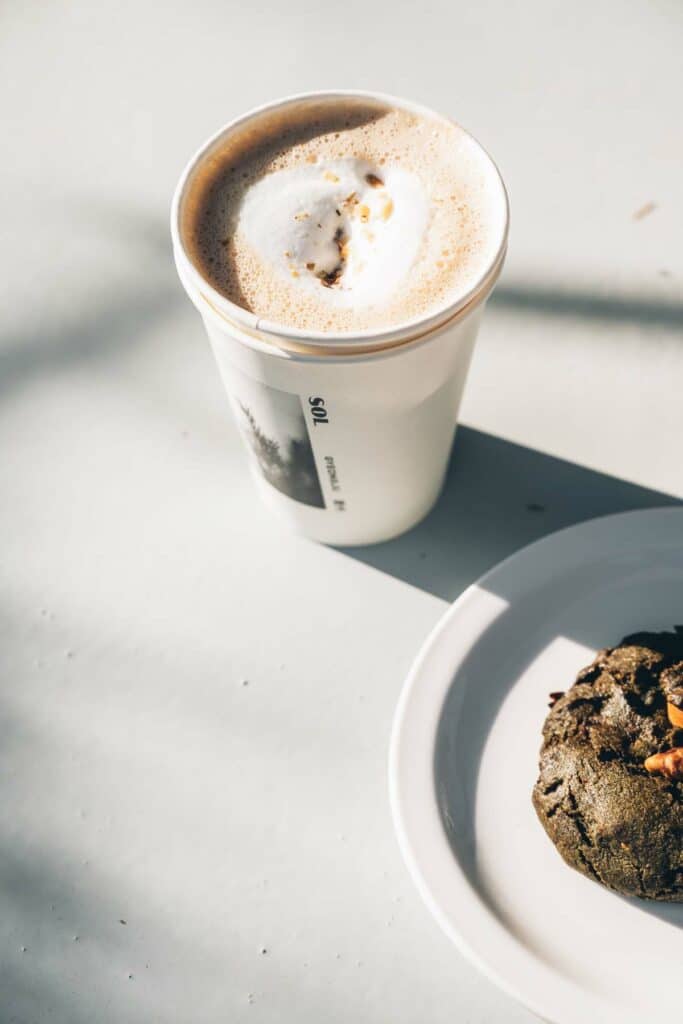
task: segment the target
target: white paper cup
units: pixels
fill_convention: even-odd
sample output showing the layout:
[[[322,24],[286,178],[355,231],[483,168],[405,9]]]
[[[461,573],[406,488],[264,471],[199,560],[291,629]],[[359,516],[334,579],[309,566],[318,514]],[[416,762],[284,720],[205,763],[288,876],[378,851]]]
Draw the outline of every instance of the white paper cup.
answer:
[[[369,544],[389,539],[412,527],[431,509],[442,487],[457,421],[457,415],[483,307],[502,267],[507,243],[508,207],[504,185],[495,165],[482,150],[493,201],[500,206],[500,239],[489,267],[468,294],[428,317],[388,329],[336,334],[306,331],[271,323],[232,303],[213,288],[190,260],[181,238],[184,195],[197,167],[229,134],[265,114],[291,105],[348,98],[376,100],[432,118],[438,115],[412,103],[379,94],[344,91],[295,96],[258,109],[227,125],[199,150],[182,175],[173,200],[171,225],[176,266],[185,290],[201,314],[240,430],[249,452],[255,482],[266,503],[296,530],[314,539],[337,545]]]

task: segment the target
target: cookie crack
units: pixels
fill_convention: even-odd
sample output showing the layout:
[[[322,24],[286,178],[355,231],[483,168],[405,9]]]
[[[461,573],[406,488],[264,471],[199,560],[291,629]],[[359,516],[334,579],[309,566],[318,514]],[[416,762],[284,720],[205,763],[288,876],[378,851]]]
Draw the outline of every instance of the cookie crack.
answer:
[[[543,790],[543,794],[547,796],[551,794],[557,790],[563,783],[564,779],[560,778],[547,785]]]
[[[581,838],[586,845],[590,847],[594,846],[586,825],[585,820],[573,793],[569,790],[568,797],[568,801],[570,805],[570,809],[566,811],[567,816],[572,820]]]
[[[636,862],[634,865],[641,893],[645,897],[647,894],[647,890],[644,882],[643,873],[643,868]]]

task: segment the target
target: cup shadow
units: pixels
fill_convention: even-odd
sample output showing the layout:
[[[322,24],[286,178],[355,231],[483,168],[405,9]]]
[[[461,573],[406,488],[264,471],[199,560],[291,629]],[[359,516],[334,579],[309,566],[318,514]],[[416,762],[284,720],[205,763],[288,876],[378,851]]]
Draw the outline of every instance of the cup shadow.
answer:
[[[556,530],[599,516],[643,508],[683,504],[677,497],[616,478],[466,426],[459,427],[442,495],[431,513],[411,531],[389,542],[368,547],[341,547],[343,553],[445,600],[453,601],[465,588],[501,560],[526,545]]]

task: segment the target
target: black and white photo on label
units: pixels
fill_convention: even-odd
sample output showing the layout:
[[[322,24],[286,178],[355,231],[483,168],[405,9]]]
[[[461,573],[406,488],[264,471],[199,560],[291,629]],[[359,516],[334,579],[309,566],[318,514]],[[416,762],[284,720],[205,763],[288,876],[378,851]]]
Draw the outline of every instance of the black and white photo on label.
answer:
[[[240,383],[239,394],[233,394],[233,404],[240,428],[263,476],[271,485],[294,500],[323,509],[325,504],[307,426],[299,396],[270,387],[244,377]]]

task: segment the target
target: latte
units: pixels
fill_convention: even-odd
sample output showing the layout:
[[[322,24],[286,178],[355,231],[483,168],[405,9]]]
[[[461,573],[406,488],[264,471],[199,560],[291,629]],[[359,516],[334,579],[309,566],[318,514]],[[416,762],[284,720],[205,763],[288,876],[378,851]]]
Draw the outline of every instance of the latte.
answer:
[[[308,331],[342,333],[394,326],[428,316],[469,294],[490,267],[499,248],[504,201],[490,159],[464,130],[450,121],[371,100],[350,97],[318,100],[267,112],[225,135],[199,162],[189,182],[181,225],[184,243],[194,265],[219,293],[263,320]]]

